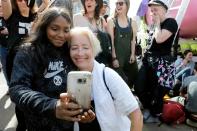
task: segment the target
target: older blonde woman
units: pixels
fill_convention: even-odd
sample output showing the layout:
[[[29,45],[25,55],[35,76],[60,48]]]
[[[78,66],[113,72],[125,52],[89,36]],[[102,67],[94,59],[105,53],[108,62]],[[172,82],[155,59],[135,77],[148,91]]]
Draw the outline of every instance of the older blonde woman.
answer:
[[[102,64],[99,64],[96,60],[95,62],[95,57],[101,50],[100,44],[98,40],[89,28],[83,27],[79,27],[71,30],[71,39],[70,52],[70,56],[73,62],[78,69],[82,71],[88,71],[92,72],[93,76],[92,95],[92,103],[95,104],[91,106],[95,107],[96,120],[95,118],[94,122],[97,127],[92,127],[90,122],[89,124],[89,128],[83,129],[87,131],[92,129],[106,131],[128,131],[132,129],[132,131],[142,131],[142,117],[140,109],[136,100],[128,86],[120,76],[113,70],[109,68]],[[80,124],[80,128],[85,126],[83,125]],[[106,82],[105,85],[104,78]]]

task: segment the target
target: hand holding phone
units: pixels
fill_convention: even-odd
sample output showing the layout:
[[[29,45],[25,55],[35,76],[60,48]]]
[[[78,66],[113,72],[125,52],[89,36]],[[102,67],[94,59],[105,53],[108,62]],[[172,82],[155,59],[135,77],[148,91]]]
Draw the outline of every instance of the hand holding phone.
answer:
[[[78,117],[80,118],[80,122],[85,123],[89,123],[93,121],[96,117],[96,114],[90,109],[88,110]]]
[[[72,71],[68,73],[67,84],[67,92],[75,97],[77,103],[82,106],[83,109],[89,109],[91,105],[91,94],[92,78],[92,73],[87,71]]]
[[[74,103],[71,101],[72,99],[73,98],[66,93],[61,93],[60,95],[60,99],[57,101],[55,110],[56,116],[59,120],[60,119],[68,121],[80,121],[81,119],[77,117],[75,116],[77,116],[83,112],[83,111],[79,105],[75,103]]]

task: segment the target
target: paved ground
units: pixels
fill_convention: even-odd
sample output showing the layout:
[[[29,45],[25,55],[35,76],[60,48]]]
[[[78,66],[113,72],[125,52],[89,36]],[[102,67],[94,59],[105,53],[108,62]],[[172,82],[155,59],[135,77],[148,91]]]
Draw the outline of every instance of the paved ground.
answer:
[[[14,105],[10,100],[9,96],[7,95],[6,94],[8,88],[6,84],[5,85],[5,80],[1,71],[0,76],[0,131],[15,131],[17,123],[16,118],[14,112]],[[168,126],[164,124],[159,127],[157,124],[145,124],[144,127],[143,131],[197,131],[197,129],[189,127],[183,124],[184,125],[180,125]]]
[[[9,96],[7,94],[6,96],[7,90],[8,88],[3,75],[1,71],[0,76],[0,131],[15,131],[15,128],[17,124],[16,118],[14,112],[14,105],[10,100]]]

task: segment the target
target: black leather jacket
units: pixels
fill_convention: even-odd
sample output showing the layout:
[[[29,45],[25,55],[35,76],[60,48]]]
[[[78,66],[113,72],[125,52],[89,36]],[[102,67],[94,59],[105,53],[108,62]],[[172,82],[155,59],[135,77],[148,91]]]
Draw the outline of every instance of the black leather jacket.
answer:
[[[73,123],[64,121],[58,120],[55,115],[55,111],[56,103],[60,93],[66,92],[66,86],[67,74],[70,70],[69,60],[64,56],[60,56],[58,57],[54,56],[48,59],[48,65],[46,69],[40,74],[39,67],[36,63],[34,59],[33,55],[26,50],[22,49],[23,50],[19,50],[15,58],[14,63],[10,84],[10,95],[11,99],[16,105],[20,109],[24,112],[26,124],[29,131],[52,131],[67,130],[67,128],[71,128],[73,125]]]

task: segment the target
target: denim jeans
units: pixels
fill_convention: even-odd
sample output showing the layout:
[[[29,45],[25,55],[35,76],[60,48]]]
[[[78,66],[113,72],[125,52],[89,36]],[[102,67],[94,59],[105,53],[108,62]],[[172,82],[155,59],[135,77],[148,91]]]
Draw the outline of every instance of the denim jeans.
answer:
[[[0,47],[0,51],[1,55],[0,53],[1,60],[0,58],[1,62],[3,71],[7,84],[8,83],[7,79],[6,70],[6,62],[8,50],[7,47],[1,46]]]
[[[197,115],[197,81],[194,81],[190,83],[188,89],[188,99],[186,105],[186,110],[189,112]]]
[[[182,82],[184,79],[185,78],[191,75],[191,68],[189,67],[187,67],[185,68],[176,74],[176,79],[177,79]]]

